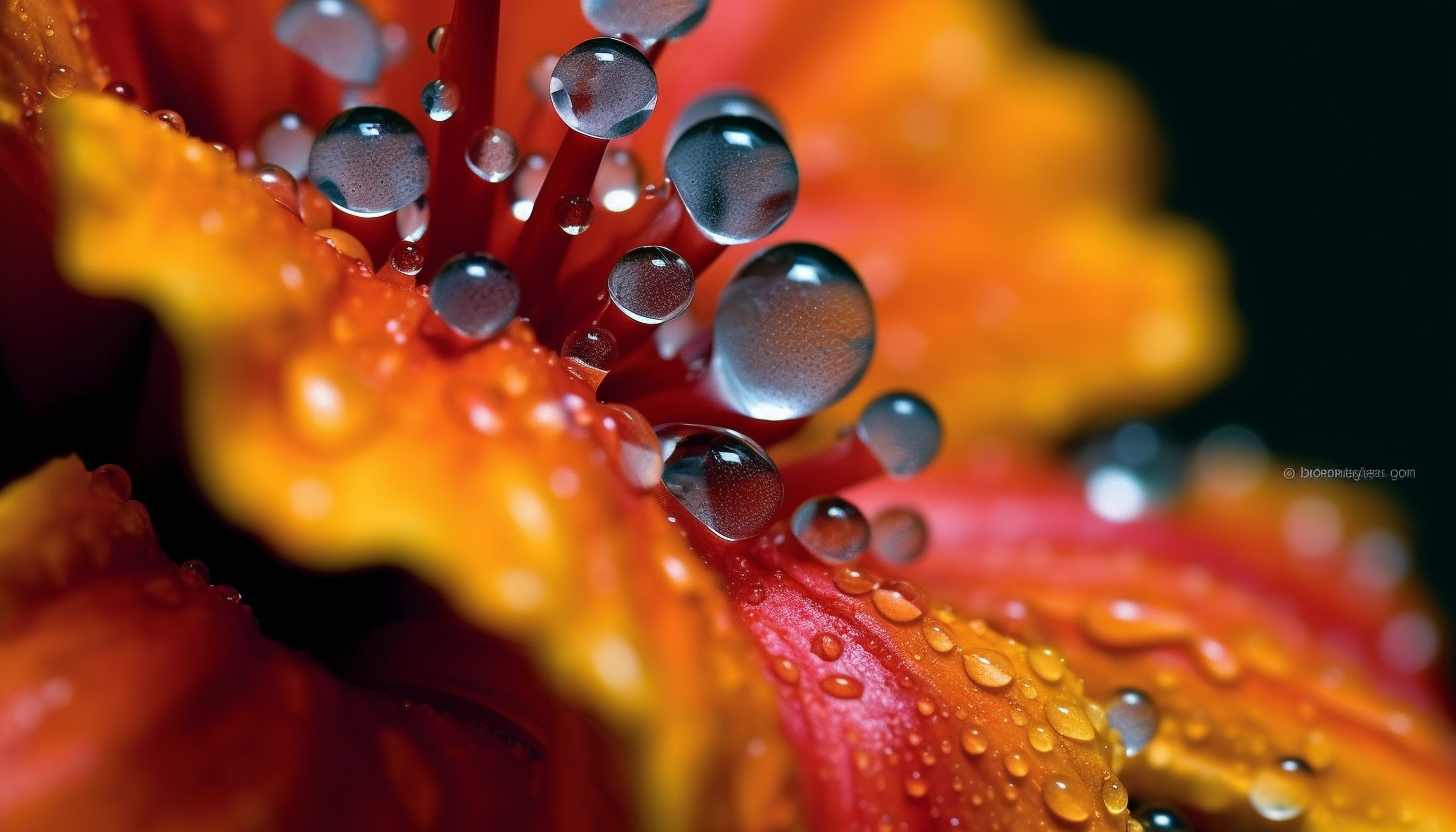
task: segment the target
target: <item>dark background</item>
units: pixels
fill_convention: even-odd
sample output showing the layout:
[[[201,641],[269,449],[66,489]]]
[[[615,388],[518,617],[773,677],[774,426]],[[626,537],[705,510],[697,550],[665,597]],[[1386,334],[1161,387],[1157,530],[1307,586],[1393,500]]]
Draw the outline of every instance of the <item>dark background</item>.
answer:
[[[1218,424],[1239,423],[1258,431],[1275,455],[1296,464],[1416,469],[1417,478],[1385,488],[1413,514],[1416,564],[1450,611],[1456,604],[1456,574],[1451,557],[1450,508],[1444,449],[1431,428],[1438,392],[1449,391],[1453,374],[1428,320],[1453,277],[1453,165],[1456,143],[1447,122],[1456,101],[1456,36],[1444,4],[1383,4],[1342,16],[1337,4],[1031,0],[1027,3],[1046,38],[1064,49],[1106,59],[1130,77],[1149,105],[1162,141],[1163,206],[1210,227],[1225,246],[1245,335],[1243,360],[1230,381],[1162,424],[1175,438],[1191,440]]]

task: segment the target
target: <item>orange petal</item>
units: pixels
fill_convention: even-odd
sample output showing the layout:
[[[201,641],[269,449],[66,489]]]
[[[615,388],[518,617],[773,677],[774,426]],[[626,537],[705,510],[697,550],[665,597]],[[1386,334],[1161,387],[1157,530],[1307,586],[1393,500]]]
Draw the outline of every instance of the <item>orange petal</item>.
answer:
[[[468,619],[525,644],[551,681],[597,712],[636,752],[643,810],[651,828],[680,828],[711,805],[705,795],[733,795],[739,814],[713,814],[711,823],[758,825],[783,814],[785,761],[766,687],[740,670],[747,642],[725,615],[713,584],[643,489],[634,455],[657,459],[656,439],[625,411],[595,403],[590,388],[570,376],[522,324],[462,355],[440,348],[419,333],[429,309],[423,290],[400,289],[339,254],[206,145],[175,135],[127,107],[100,97],[79,97],[52,111],[62,209],[59,250],[71,279],[90,292],[136,298],[152,308],[178,344],[185,374],[193,461],[207,489],[230,516],[303,565],[338,569],[370,562],[396,562],[440,587]],[[768,757],[750,759],[744,750],[749,736],[762,738]]]
[[[1261,538],[1250,514],[1194,515],[1192,523],[1155,518],[1119,525],[1098,518],[1085,507],[1078,484],[1036,468],[1001,461],[916,482],[914,503],[929,523],[933,549],[908,573],[1035,645],[1054,644],[1087,680],[1087,695],[1108,707],[1121,689],[1139,690],[1154,702],[1156,735],[1121,772],[1135,799],[1176,804],[1217,828],[1263,828],[1277,817],[1299,817],[1304,829],[1445,829],[1456,820],[1447,774],[1456,762],[1456,734],[1436,705],[1425,678],[1382,659],[1375,621],[1429,620],[1429,606],[1410,589],[1373,593],[1348,580],[1358,554],[1344,548],[1319,565],[1306,564],[1277,542]],[[1357,540],[1376,511],[1347,512],[1350,538]],[[863,502],[867,508],[906,498],[882,488]],[[1287,492],[1260,499],[1279,506],[1303,498]]]

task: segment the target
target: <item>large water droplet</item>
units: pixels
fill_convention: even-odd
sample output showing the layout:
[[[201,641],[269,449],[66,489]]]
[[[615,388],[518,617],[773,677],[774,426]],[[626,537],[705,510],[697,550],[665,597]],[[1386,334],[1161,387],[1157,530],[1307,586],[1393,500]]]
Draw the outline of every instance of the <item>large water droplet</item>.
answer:
[[[616,139],[631,134],[645,122],[656,106],[658,93],[657,78],[651,65],[639,51],[624,42],[610,38],[595,38],[584,42],[566,52],[557,63],[551,75],[550,97],[556,111],[566,125],[577,132],[600,139]]]
[[[1271,821],[1286,821],[1299,817],[1308,809],[1313,799],[1313,773],[1303,761],[1297,758],[1285,758],[1274,765],[1261,768],[1250,783],[1249,803],[1259,815]]]
[[[1049,646],[1029,648],[1027,655],[1028,662],[1033,672],[1043,680],[1053,683],[1059,682],[1065,674],[1065,659],[1059,651]]]
[[[821,680],[821,688],[831,695],[837,698],[849,699],[858,698],[863,694],[863,684],[858,680],[842,675],[831,675]]]
[[[799,171],[787,143],[778,131],[754,117],[720,116],[701,122],[686,130],[669,149],[665,168],[692,219],[703,233],[715,242],[725,245],[741,244],[762,238],[784,223],[796,203],[799,185]]]
[[[442,265],[430,287],[430,299],[433,310],[455,331],[466,337],[480,339],[488,338],[500,332],[516,315],[520,298],[519,288],[513,275],[503,263],[485,254],[462,254],[451,258]]]
[[[852,560],[862,554],[869,542],[869,525],[861,512],[853,504],[839,497],[827,495],[808,499],[796,509],[791,519],[791,530],[795,537],[812,555],[827,563],[840,563]]]
[[[661,481],[663,463],[659,441],[650,424],[642,414],[629,406],[616,404],[606,404],[606,408],[612,411],[620,443],[620,466],[624,475],[632,486],[640,490],[654,489]]]
[[[702,20],[708,6],[708,0],[581,0],[582,10],[588,22],[599,32],[605,35],[626,34],[645,42],[682,37],[694,29]]]
[[[441,122],[448,120],[455,114],[461,103],[461,93],[459,87],[449,82],[439,79],[435,79],[426,84],[421,93],[421,106],[431,120]]]
[[[592,187],[592,199],[609,212],[618,213],[631,209],[640,199],[642,188],[642,174],[640,166],[630,151],[623,149],[612,149],[607,152],[598,171]]]
[[[385,48],[380,28],[366,9],[351,0],[294,0],[280,12],[274,22],[273,33],[276,40],[332,77],[351,85],[374,86],[385,61]]]
[[[656,325],[674,319],[687,309],[694,295],[695,279],[693,271],[685,260],[669,249],[658,246],[644,246],[629,250],[613,266],[608,277],[608,291],[612,301],[627,316],[642,323]]]
[[[377,217],[396,211],[421,197],[429,185],[430,169],[424,142],[410,122],[398,113],[382,107],[362,106],[340,113],[323,128],[312,146],[308,168],[313,181],[335,206],[358,216]]]
[[[1084,710],[1077,703],[1060,700],[1053,700],[1046,703],[1044,711],[1049,724],[1059,734],[1070,739],[1082,741],[1090,741],[1096,737],[1094,726]]]
[[[810,415],[838,401],[854,387],[867,368],[875,343],[874,316],[870,298],[856,273],[836,254],[812,244],[792,243],[773,247],[744,264],[724,288],[715,317],[712,366],[726,402],[738,412],[756,419],[779,421]]]
[[[298,180],[306,175],[315,134],[297,113],[284,112],[268,120],[259,131],[255,144],[260,161],[282,167]]]
[[[1071,823],[1081,823],[1091,816],[1091,801],[1084,787],[1077,781],[1052,777],[1046,780],[1043,785],[1042,794],[1046,807],[1056,816]]]
[[[969,678],[980,686],[990,689],[996,689],[1008,685],[1015,677],[1015,669],[1010,659],[998,651],[985,648],[979,648],[965,653],[963,657],[964,668]]]
[[[675,118],[663,147],[671,148],[687,130],[705,121],[720,116],[735,116],[752,118],[766,124],[781,135],[786,134],[777,116],[761,101],[745,92],[730,90],[705,95],[693,101]]]
[[[871,597],[874,605],[881,615],[890,620],[899,623],[908,623],[919,619],[923,613],[926,605],[924,594],[912,584],[903,580],[895,579],[885,582],[874,590]]]
[[[1126,810],[1128,805],[1128,793],[1121,783],[1114,778],[1109,777],[1104,783],[1102,792],[1103,802],[1108,811],[1114,815],[1120,814]]]
[[[942,435],[940,421],[934,410],[921,398],[911,393],[893,392],[878,397],[865,408],[856,425],[857,434],[891,477],[900,478],[912,476],[930,463],[939,451]]]
[[[1118,691],[1106,709],[1109,726],[1118,731],[1123,741],[1126,755],[1131,758],[1140,755],[1155,736],[1160,723],[1160,715],[1156,704],[1147,694],[1135,689],[1124,689]]]
[[[1145,832],[1192,832],[1192,826],[1177,809],[1165,806],[1152,806],[1141,809],[1134,815],[1134,819],[1140,823]]]
[[[927,618],[922,625],[922,631],[927,644],[935,651],[941,653],[947,653],[955,649],[956,645],[950,627],[942,622]]]
[[[443,24],[433,27],[427,34],[426,42],[428,50],[433,54],[438,54],[443,43],[444,38],[448,32],[448,26]]]
[[[668,492],[691,514],[717,535],[731,541],[755,536],[767,527],[782,502],[783,488],[778,470],[765,452],[749,438],[731,430],[699,425],[666,425],[657,430],[664,460],[663,483]]]
[[[883,561],[902,565],[915,561],[925,549],[928,539],[927,527],[921,516],[912,509],[901,507],[891,507],[879,513],[871,523],[871,545],[876,555]]]

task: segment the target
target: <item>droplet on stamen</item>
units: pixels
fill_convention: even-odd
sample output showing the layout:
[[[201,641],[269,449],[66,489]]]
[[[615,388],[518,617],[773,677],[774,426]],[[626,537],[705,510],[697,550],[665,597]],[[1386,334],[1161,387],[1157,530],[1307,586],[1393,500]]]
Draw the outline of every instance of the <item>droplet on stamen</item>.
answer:
[[[709,0],[581,0],[583,15],[597,31],[605,35],[626,34],[646,43],[667,39],[680,38],[694,29],[702,20],[707,10]]]
[[[926,401],[912,393],[892,392],[880,396],[870,403],[861,414],[856,426],[857,434],[892,478],[905,478],[918,473],[934,459],[940,448],[942,433],[939,417]]]
[[[497,183],[509,178],[516,169],[519,162],[519,150],[514,137],[505,130],[492,126],[484,126],[473,134],[466,148],[466,161],[469,168],[476,176],[488,182]]]
[[[403,274],[413,276],[419,274],[425,264],[425,256],[423,250],[413,242],[406,240],[401,240],[391,249],[390,258],[390,263],[393,268]]]
[[[426,42],[427,47],[432,54],[439,54],[444,38],[448,31],[448,26],[442,24],[433,28],[427,33]]]
[[[352,0],[294,0],[280,12],[274,22],[273,33],[276,40],[332,77],[348,84],[369,87],[375,84],[385,62],[385,48],[380,27],[365,8]]]
[[[349,213],[365,217],[377,217],[397,211],[421,197],[429,185],[430,169],[424,142],[411,123],[400,114],[382,107],[364,106],[345,111],[329,122],[315,140],[309,158],[309,172],[318,189],[336,206]]]
[[[617,341],[611,332],[602,328],[593,326],[585,329],[573,331],[564,340],[560,354],[563,358],[581,363],[587,367],[607,373],[615,366],[618,356]]]
[[[871,521],[871,545],[875,554],[883,561],[901,565],[911,563],[923,553],[929,540],[925,522],[918,512],[904,507],[890,507],[881,512]]]
[[[869,542],[869,525],[861,512],[851,503],[837,496],[826,495],[815,497],[802,503],[792,515],[790,525],[793,536],[814,556],[825,563],[842,563],[852,560],[862,554]]]
[[[590,198],[582,194],[567,194],[558,198],[554,208],[555,218],[561,230],[570,235],[577,236],[588,230],[594,218],[595,210]]]
[[[503,263],[485,254],[461,254],[443,263],[430,286],[431,307],[455,332],[467,338],[482,339],[494,336],[513,320],[519,307],[520,295],[519,288],[512,273]]]
[[[640,127],[652,113],[657,103],[658,89],[656,74],[651,65],[640,52],[625,42],[610,38],[593,38],[565,52],[551,73],[550,97],[555,110],[568,127],[580,133],[600,139],[617,139],[629,135]]]
[[[663,147],[671,148],[686,131],[700,123],[719,116],[736,116],[753,118],[769,126],[782,136],[785,132],[776,114],[764,103],[746,92],[729,90],[709,94],[696,99],[685,108],[674,121]]]
[[[740,540],[759,534],[770,524],[782,501],[783,487],[778,470],[766,453],[749,438],[731,430],[701,425],[667,425],[657,428],[664,464],[662,481],[665,488],[683,507],[713,533],[728,540]]]
[[[309,158],[316,135],[305,123],[299,114],[285,111],[269,119],[260,129],[255,142],[258,158],[263,162],[283,167],[296,179],[300,179],[308,173]]]
[[[421,93],[421,106],[428,117],[432,120],[438,122],[446,121],[453,117],[461,103],[461,93],[458,86],[441,79],[435,79],[426,84]]]
[[[152,111],[151,116],[164,126],[175,132],[186,135],[186,128],[185,123],[180,114],[172,110],[162,109]]]
[[[792,211],[798,197],[799,175],[797,164],[781,133],[758,119],[740,116],[717,116],[690,127],[670,146],[665,167],[695,225],[710,239],[722,245],[742,244],[759,239],[781,226]]]
[[[669,249],[659,246],[644,246],[629,250],[613,266],[608,277],[608,293],[613,303],[629,318],[650,325],[662,324],[679,316],[688,308],[694,296],[695,278],[693,271],[685,260]]]

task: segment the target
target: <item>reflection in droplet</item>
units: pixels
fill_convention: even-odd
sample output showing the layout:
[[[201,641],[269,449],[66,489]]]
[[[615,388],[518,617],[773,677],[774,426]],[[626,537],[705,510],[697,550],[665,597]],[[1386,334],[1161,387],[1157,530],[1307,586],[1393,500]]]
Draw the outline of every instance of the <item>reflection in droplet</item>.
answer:
[[[567,51],[557,63],[551,75],[550,94],[552,103],[564,123],[573,130],[599,139],[616,139],[631,134],[645,122],[656,106],[658,93],[657,78],[652,66],[640,52],[624,42],[610,38],[593,38]]]
[[[665,167],[694,223],[712,240],[723,245],[743,244],[762,238],[783,224],[796,204],[799,186],[799,170],[787,143],[774,128],[756,119],[738,116],[721,116],[703,121],[684,132],[670,148]]]
[[[365,106],[347,110],[330,121],[317,136],[310,154],[308,169],[315,184],[336,207],[359,216],[376,217],[396,211],[421,197],[427,189],[430,173],[424,142],[409,121],[394,111],[379,107]]]
[[[451,258],[442,265],[430,287],[430,300],[433,309],[453,330],[465,337],[482,339],[494,336],[515,318],[520,299],[519,288],[512,273],[503,263],[485,254],[462,254]]]
[[[831,495],[824,495],[807,500],[796,509],[792,516],[790,526],[795,537],[812,555],[827,563],[842,563],[858,557],[867,547],[869,539],[869,525],[858,508],[844,499]]]
[[[942,433],[939,418],[929,404],[913,393],[896,392],[884,394],[873,401],[862,412],[856,425],[857,434],[892,478],[904,478],[916,474],[931,462],[939,451]]]
[[[427,198],[423,196],[413,202],[399,209],[395,216],[397,230],[402,240],[410,242],[419,242],[423,237],[429,226],[430,212]]]
[[[712,532],[725,539],[736,540],[754,536],[767,527],[782,502],[783,487],[777,468],[762,449],[748,437],[726,429],[697,425],[665,425],[657,430],[664,460],[663,486],[684,508]]]
[[[376,82],[385,60],[385,49],[381,30],[367,10],[353,0],[293,0],[275,18],[273,32],[275,39],[291,51],[301,56],[330,76],[348,84],[369,87]]]

